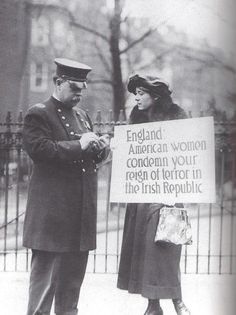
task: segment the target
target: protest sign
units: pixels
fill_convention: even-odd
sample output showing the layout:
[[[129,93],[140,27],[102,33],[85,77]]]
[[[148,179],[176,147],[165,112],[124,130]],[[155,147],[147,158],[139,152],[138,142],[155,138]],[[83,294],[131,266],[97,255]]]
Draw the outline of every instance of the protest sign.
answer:
[[[212,117],[196,118],[186,119],[130,125],[115,126],[114,135],[115,148],[113,152],[112,172],[110,196],[110,202],[154,203],[159,202],[169,204],[173,204],[177,202],[192,203],[211,203],[215,202],[215,155],[214,132],[214,123]]]

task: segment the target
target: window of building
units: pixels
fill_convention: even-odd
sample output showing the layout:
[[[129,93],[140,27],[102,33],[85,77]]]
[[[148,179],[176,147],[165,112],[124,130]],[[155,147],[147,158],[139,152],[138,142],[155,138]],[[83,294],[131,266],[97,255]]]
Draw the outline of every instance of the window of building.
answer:
[[[30,74],[31,72],[30,81],[30,87],[31,91],[38,92],[42,92],[46,90],[47,89],[48,81],[48,65],[44,63],[36,62],[38,63],[34,62],[31,65]]]
[[[66,47],[67,45],[67,41],[68,31],[66,28],[65,23],[58,19],[54,21],[53,26],[53,36],[54,44],[53,42],[54,47],[58,52],[62,52]]]
[[[44,46],[48,45],[49,41],[49,22],[47,18],[42,16],[41,17],[32,19],[32,44],[35,46]]]
[[[63,22],[59,19],[55,20],[55,21],[53,25],[54,36],[59,37],[63,37],[64,39],[65,35],[65,26],[64,22]]]

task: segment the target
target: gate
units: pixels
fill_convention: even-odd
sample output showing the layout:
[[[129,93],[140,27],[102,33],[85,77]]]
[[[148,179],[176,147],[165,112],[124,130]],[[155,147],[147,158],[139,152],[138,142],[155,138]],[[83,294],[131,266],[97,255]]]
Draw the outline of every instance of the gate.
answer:
[[[236,274],[236,222],[235,218],[236,208],[236,148],[235,144],[236,128],[236,121],[229,121],[225,119],[220,121],[215,121],[216,157],[216,170],[217,200],[216,204],[190,204],[190,217],[192,225],[194,243],[190,246],[184,246],[182,252],[181,268],[183,273],[230,274]],[[23,118],[21,113],[16,121],[12,121],[11,113],[9,112],[5,120],[0,122],[0,271],[28,271],[30,262],[30,252],[22,247],[22,235],[23,221],[27,195],[27,186],[31,169],[31,161],[22,149],[22,136]],[[116,273],[118,268],[125,209],[125,204],[109,204],[109,189],[111,174],[111,158],[99,166],[98,179],[98,198],[97,249],[89,254],[88,272]],[[99,110],[93,124],[95,132],[112,134],[114,125],[126,123],[121,112],[119,121],[115,122],[111,119],[113,115],[111,111],[106,121],[102,120]]]

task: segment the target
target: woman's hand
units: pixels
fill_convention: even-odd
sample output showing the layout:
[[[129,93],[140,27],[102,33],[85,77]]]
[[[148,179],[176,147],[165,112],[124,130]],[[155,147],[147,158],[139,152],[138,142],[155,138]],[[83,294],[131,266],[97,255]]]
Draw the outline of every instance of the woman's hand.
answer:
[[[116,149],[117,145],[116,139],[114,137],[110,139],[110,148],[112,151]]]

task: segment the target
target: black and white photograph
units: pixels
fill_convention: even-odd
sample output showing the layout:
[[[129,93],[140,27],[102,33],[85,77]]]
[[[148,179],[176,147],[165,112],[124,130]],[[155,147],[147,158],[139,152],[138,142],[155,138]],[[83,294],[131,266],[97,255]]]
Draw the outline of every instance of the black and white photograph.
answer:
[[[2,0],[0,4],[0,254],[0,315],[234,315],[236,311],[236,34],[235,0]]]

